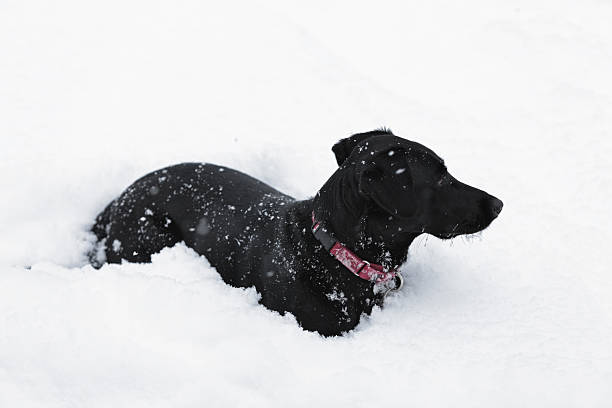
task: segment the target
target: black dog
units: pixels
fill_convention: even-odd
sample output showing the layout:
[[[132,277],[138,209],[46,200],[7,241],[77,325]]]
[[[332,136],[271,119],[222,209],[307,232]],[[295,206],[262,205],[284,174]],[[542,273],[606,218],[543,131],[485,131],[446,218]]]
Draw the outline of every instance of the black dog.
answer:
[[[261,303],[273,311],[292,313],[303,328],[326,335],[338,335],[355,328],[363,313],[370,313],[374,305],[381,303],[385,293],[399,285],[399,276],[395,271],[406,259],[409,246],[418,235],[425,233],[446,239],[483,230],[499,215],[503,205],[499,199],[458,181],[449,174],[441,158],[424,146],[398,137],[384,129],[355,135],[340,141],[333,148],[339,167],[313,199],[298,201],[243,173],[211,164],[184,163],[153,172],[136,181],[98,216],[92,229],[99,241],[97,253],[91,253],[92,264],[100,266],[104,257],[107,262],[149,262],[152,254],[181,241],[206,257],[229,285],[240,287],[255,287],[261,295]]]

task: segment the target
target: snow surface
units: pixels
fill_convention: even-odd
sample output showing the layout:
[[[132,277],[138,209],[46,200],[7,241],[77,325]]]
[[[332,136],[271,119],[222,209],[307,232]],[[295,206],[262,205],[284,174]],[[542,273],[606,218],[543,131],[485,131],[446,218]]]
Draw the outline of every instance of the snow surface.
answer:
[[[105,2],[2,0],[0,12],[0,407],[96,407],[351,406],[426,407],[469,406],[606,407],[612,398],[612,277],[610,260],[612,181],[612,4],[608,1],[387,1],[369,2],[285,0],[238,2],[111,0]],[[255,291],[227,287],[201,257],[182,245],[162,251],[150,264],[108,265],[97,271],[86,265],[84,254],[92,241],[86,231],[96,214],[133,180],[156,168],[183,161],[209,161],[243,170],[300,199],[314,194],[336,167],[330,147],[338,138],[384,125],[437,151],[457,178],[495,194],[506,203],[502,214],[479,239],[443,241],[423,236],[414,244],[403,270],[406,286],[346,337],[326,339],[301,330],[290,316],[282,317],[258,305]]]

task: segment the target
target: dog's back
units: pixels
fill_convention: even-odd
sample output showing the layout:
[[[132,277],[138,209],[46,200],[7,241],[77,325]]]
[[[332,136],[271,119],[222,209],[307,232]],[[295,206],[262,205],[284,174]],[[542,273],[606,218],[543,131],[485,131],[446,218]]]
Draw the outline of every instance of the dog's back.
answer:
[[[183,241],[197,252],[207,257],[214,267],[222,263],[231,266],[240,258],[233,247],[246,249],[255,234],[262,234],[262,226],[274,220],[284,205],[294,199],[255,179],[235,170],[210,164],[196,163],[184,163],[155,171],[137,180],[116,199],[109,204],[97,218],[92,230],[98,238],[101,246],[92,257],[104,253],[105,257],[98,257],[93,263],[99,265],[101,261],[117,263],[123,260],[134,262],[150,262],[150,255],[178,242]]]

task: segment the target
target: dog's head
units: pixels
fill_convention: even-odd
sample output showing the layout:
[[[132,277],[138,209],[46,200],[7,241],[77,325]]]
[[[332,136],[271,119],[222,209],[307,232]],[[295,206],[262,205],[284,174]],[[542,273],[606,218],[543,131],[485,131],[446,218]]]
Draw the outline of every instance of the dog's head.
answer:
[[[354,174],[359,195],[368,205],[370,218],[379,218],[375,223],[386,230],[391,228],[389,221],[393,221],[393,227],[408,233],[428,233],[440,238],[446,239],[465,234],[476,233],[486,228],[501,212],[503,205],[502,201],[483,191],[460,182],[451,175],[440,157],[425,146],[395,136],[388,130],[384,129],[355,135],[338,142],[333,148],[338,163],[343,171],[348,171]]]

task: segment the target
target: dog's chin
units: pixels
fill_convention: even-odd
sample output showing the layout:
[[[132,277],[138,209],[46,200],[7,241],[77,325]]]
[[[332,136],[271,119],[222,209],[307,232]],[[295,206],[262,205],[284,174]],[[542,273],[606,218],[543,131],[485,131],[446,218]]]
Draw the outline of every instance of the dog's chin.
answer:
[[[438,238],[444,240],[452,239],[463,234],[459,233],[433,233],[430,235],[433,235]]]

